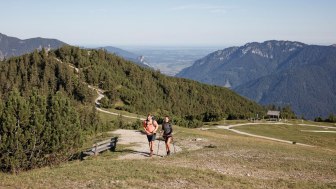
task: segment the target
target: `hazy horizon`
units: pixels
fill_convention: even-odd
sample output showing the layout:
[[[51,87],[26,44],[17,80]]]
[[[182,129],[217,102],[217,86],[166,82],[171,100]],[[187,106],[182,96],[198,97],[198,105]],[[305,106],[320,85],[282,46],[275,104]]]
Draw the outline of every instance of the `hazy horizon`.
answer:
[[[156,1],[152,0],[136,1],[127,0],[121,1],[110,1],[106,0],[96,1],[79,0],[67,1],[63,0],[57,1],[48,1],[36,0],[30,1],[14,0],[2,2],[1,17],[6,19],[1,26],[1,33],[23,39],[36,37],[55,38],[75,46],[143,46],[169,46],[206,47],[239,46],[251,42],[261,42],[269,40],[281,40],[298,41],[308,44],[327,45],[336,44],[336,25],[334,24],[336,1],[328,0],[315,1],[311,0],[298,0],[294,1],[286,0],[276,2],[264,0],[242,0],[228,1],[212,0],[208,1],[194,0],[180,1],[176,0],[166,1]]]

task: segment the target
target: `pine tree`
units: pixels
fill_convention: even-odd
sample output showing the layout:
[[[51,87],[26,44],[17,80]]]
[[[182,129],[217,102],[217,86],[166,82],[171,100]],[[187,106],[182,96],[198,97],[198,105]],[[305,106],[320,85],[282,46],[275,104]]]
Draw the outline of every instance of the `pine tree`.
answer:
[[[14,91],[10,93],[7,101],[3,109],[4,109],[1,119],[1,132],[3,145],[1,151],[1,155],[0,159],[1,163],[1,168],[8,171],[15,172],[19,171],[21,167],[25,167],[26,157],[24,151],[26,147],[26,140],[29,140],[29,136],[25,136],[25,130],[29,123],[29,111],[28,104],[25,99],[20,96],[18,91],[14,89]]]
[[[60,92],[57,92],[56,95],[52,96],[50,101],[47,119],[48,122],[50,122],[50,130],[51,130],[48,143],[49,148],[53,158],[57,161],[62,161],[68,155],[74,152],[73,150],[77,147],[79,147],[82,143],[81,133],[80,128],[80,123],[78,117],[77,112],[71,107],[69,99],[65,98]]]
[[[37,87],[39,84],[39,77],[38,68],[39,70],[38,65],[39,65],[41,60],[40,61],[40,57],[38,53],[38,52],[35,51],[32,55],[31,67],[30,65],[28,73],[29,77],[30,83],[33,87]]]
[[[30,163],[30,168],[32,168],[36,166],[40,166],[43,162],[43,157],[45,154],[44,155],[43,150],[47,147],[43,145],[46,143],[42,140],[48,138],[43,138],[44,132],[46,128],[46,116],[47,108],[46,99],[38,94],[35,90],[30,98],[30,116],[29,125],[26,131],[27,131],[27,135],[31,133],[30,141],[27,141],[29,145],[27,151],[28,160]]]
[[[3,109],[4,111],[3,103],[0,97],[0,163],[1,163],[2,156],[1,155],[4,151],[3,150],[5,149],[4,146],[5,141],[3,139],[5,138],[1,135],[3,135],[4,131],[2,124],[3,123],[2,119]]]

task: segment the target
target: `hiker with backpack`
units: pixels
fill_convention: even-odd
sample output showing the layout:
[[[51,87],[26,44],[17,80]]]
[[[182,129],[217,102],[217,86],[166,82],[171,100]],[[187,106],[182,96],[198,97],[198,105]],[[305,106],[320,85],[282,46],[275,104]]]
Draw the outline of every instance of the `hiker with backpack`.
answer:
[[[157,122],[153,118],[151,114],[148,114],[147,118],[144,122],[144,130],[147,136],[147,137],[149,144],[150,152],[149,156],[152,157],[153,153],[153,149],[154,143],[156,136],[156,132],[158,128],[158,126]]]
[[[162,124],[162,128],[161,132],[163,132],[162,136],[165,141],[167,156],[171,155],[170,154],[170,144],[172,139],[172,135],[173,131],[171,123],[169,121],[169,117],[167,116],[166,115]]]

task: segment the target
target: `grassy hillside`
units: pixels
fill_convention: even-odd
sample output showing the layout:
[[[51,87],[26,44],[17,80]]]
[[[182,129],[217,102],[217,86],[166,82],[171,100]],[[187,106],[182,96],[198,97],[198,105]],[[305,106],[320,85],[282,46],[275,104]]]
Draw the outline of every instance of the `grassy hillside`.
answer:
[[[185,148],[197,145],[199,150],[184,151],[167,158],[150,158],[143,160],[119,160],[118,156],[128,153],[121,144],[117,146],[117,152],[107,152],[97,157],[83,161],[74,161],[54,167],[48,167],[14,175],[0,174],[0,187],[13,188],[137,188],[254,188],[336,188],[336,156],[335,152],[324,150],[324,148],[312,148],[274,142],[237,135],[225,130],[213,130],[203,131],[194,129],[176,128],[178,133],[175,137],[177,144]],[[201,138],[202,141],[192,141],[196,138]],[[210,143],[213,148],[209,148]]]

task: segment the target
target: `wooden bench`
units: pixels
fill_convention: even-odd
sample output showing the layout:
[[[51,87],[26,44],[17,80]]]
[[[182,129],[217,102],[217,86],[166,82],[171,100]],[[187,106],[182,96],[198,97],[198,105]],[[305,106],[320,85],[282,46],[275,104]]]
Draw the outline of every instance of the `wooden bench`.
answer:
[[[82,152],[82,158],[83,160],[85,156],[87,156],[97,155],[101,152],[111,149],[113,151],[115,151],[116,146],[118,139],[118,137],[113,137],[113,138],[99,142],[95,143],[92,148],[91,148],[87,150]]]

